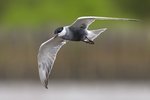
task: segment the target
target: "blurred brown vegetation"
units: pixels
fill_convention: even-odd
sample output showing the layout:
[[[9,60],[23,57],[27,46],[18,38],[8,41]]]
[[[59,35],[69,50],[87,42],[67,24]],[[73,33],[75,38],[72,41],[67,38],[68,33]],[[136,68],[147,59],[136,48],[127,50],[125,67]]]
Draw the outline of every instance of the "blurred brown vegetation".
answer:
[[[95,45],[91,45],[80,42],[71,42],[65,45],[59,52],[51,74],[51,79],[117,79],[150,79],[150,37],[149,20],[150,14],[148,10],[150,6],[150,2],[147,0],[141,1],[137,1],[121,0],[123,1],[116,0],[116,3],[112,0],[101,0],[103,1],[95,0],[92,3],[90,0],[84,1],[77,0],[72,2],[67,0],[61,2],[57,0],[43,1],[27,0],[18,1],[20,0],[14,0],[13,2],[10,0],[3,0],[0,4],[0,22],[1,20],[0,27],[0,79],[38,79],[37,55],[40,44],[48,39],[53,35],[48,33],[53,33],[54,29],[57,27],[70,24],[74,20],[79,16],[87,15],[108,16],[120,17],[139,18],[143,20],[143,22],[136,23],[132,22],[123,22],[105,21],[95,22],[92,28],[108,27],[108,30],[95,40]],[[74,6],[75,3],[78,7]]]
[[[64,78],[67,79],[124,79],[150,79],[150,72],[149,74],[150,66],[150,60],[149,62],[150,56],[150,45],[149,47],[150,38],[147,31],[136,30],[132,29],[110,29],[105,32],[99,37],[95,40],[95,45],[91,45],[80,42],[74,43],[76,42],[71,42],[67,44],[62,48],[58,54],[54,67],[52,71],[51,77],[58,79]],[[1,34],[0,44],[1,48],[0,65],[0,78],[4,79],[11,78],[33,78],[38,77],[37,57],[38,49],[41,43],[47,40],[50,36],[49,32],[40,31],[32,34],[28,31],[22,29],[20,32],[16,31],[11,31],[11,34],[7,34],[3,35]]]

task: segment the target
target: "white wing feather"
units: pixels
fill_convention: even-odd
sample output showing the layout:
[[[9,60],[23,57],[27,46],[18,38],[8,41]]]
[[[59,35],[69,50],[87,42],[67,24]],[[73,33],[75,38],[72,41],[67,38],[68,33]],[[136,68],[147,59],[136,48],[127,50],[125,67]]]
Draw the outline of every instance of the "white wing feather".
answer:
[[[76,27],[82,27],[80,26],[85,25],[86,28],[88,28],[90,24],[91,24],[96,20],[116,20],[129,21],[140,21],[138,19],[134,19],[124,18],[117,18],[109,17],[105,17],[91,16],[85,16],[77,18],[75,22],[71,25],[69,26]]]
[[[53,66],[54,62],[56,58],[56,56],[61,47],[66,43],[66,41],[62,39],[58,38],[54,38],[54,37],[41,44],[40,49],[39,47],[38,60],[39,73],[40,79],[43,85],[47,88],[48,83],[48,79]]]

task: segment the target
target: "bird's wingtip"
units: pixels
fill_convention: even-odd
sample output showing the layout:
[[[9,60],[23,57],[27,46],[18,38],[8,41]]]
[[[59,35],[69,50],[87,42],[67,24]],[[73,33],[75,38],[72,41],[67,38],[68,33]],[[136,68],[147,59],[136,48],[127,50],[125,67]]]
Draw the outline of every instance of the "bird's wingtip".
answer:
[[[42,81],[43,86],[47,89],[48,89],[48,79],[46,79],[43,83]]]
[[[46,89],[48,89],[48,80],[43,81],[45,82],[41,81],[41,82]]]
[[[48,87],[49,86],[45,85],[45,88],[48,89]]]
[[[141,22],[143,20],[137,19],[128,19],[131,21]]]

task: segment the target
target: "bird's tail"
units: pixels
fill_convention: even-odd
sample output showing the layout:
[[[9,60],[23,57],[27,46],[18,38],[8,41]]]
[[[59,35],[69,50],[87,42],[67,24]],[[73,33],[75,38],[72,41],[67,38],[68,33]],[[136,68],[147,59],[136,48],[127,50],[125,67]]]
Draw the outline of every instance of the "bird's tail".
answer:
[[[88,33],[87,38],[93,41],[96,37],[97,37],[108,28],[103,28],[101,29],[92,30],[88,31]]]

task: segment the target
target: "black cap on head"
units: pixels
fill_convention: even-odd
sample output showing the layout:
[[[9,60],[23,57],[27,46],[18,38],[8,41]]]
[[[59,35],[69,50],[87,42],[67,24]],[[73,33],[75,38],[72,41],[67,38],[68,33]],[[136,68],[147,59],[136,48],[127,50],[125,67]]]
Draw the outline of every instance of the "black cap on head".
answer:
[[[54,34],[58,34],[58,33],[62,32],[63,28],[64,27],[61,27],[57,28],[54,32]]]

